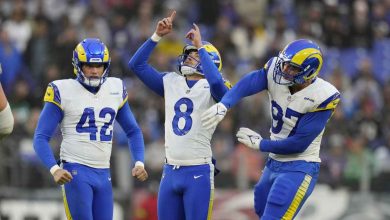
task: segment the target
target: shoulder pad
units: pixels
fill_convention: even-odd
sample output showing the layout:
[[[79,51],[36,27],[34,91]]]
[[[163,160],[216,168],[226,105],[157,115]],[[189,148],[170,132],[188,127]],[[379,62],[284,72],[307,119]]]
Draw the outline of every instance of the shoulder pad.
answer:
[[[266,70],[268,70],[268,69],[270,66],[274,58],[273,57],[267,61],[263,68]]]
[[[341,93],[337,92],[335,93],[329,97],[327,99],[317,106],[318,107],[311,112],[314,112],[328,110],[334,110],[339,102],[340,100],[340,94]]]
[[[50,82],[46,90],[44,97],[44,102],[50,102],[58,106],[62,109],[63,109],[61,105],[61,98],[60,93],[57,86],[52,82],[51,84]]]
[[[232,85],[229,80],[222,79],[224,80],[224,82],[225,86],[229,89],[233,88],[232,87]]]

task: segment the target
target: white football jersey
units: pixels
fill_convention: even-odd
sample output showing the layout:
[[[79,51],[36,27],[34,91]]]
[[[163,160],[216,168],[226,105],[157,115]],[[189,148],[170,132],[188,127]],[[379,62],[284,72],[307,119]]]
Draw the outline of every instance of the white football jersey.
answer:
[[[216,103],[212,97],[210,91],[210,86],[206,79],[201,79],[191,88],[188,87],[185,77],[173,72],[167,74],[163,77],[165,104],[165,142],[166,156],[168,163],[173,160],[174,162],[181,161],[176,165],[194,165],[204,163],[203,160],[211,160],[212,154],[210,143],[214,129],[206,129],[202,126],[201,119],[201,114],[211,106]]]
[[[273,79],[273,74],[276,59],[274,57],[266,67],[267,70],[268,92],[271,104],[271,112],[272,126],[270,130],[271,134],[271,140],[279,140],[284,139],[294,134],[299,119],[306,113],[327,110],[334,110],[338,103],[340,98],[340,93],[334,86],[322,79],[317,77],[314,82],[307,87],[293,94],[291,94],[288,86],[275,83]],[[324,130],[321,132],[304,152],[290,155],[283,155],[271,153],[269,156],[274,159],[280,161],[304,160],[307,161],[320,162],[319,154],[321,141]]]
[[[108,77],[96,94],[90,92],[74,79],[57,80],[50,83],[45,94],[44,101],[54,103],[62,109],[64,116],[60,126],[63,139],[61,144],[60,155],[61,160],[83,164],[95,168],[109,168],[112,146],[113,124],[118,111],[127,101],[127,93],[125,88],[121,79]]]

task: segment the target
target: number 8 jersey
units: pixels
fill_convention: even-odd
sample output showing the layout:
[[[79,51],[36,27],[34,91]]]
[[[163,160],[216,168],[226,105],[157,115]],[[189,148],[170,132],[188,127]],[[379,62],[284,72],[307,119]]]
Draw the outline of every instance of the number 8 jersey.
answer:
[[[201,114],[211,106],[216,103],[212,97],[210,91],[210,86],[206,79],[200,79],[191,89],[187,84],[185,77],[172,72],[173,73],[168,73],[163,77],[165,104],[165,139],[166,157],[168,161],[181,162],[180,165],[187,162],[191,165],[201,164],[206,159],[211,160],[212,154],[210,144],[211,139],[214,129],[209,130],[204,128],[201,123]]]
[[[118,110],[127,102],[127,93],[122,80],[110,76],[95,95],[86,89],[77,81],[73,79],[57,80],[50,83],[46,91],[44,99],[45,102],[52,102],[61,108],[64,115],[60,125],[63,139],[61,145],[60,156],[61,160],[83,164],[95,168],[109,168],[110,159],[112,147],[113,123]]]

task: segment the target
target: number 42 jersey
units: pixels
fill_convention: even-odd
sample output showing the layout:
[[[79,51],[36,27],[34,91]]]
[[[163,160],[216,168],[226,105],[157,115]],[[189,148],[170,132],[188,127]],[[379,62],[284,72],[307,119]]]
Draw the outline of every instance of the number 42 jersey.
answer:
[[[83,164],[95,168],[109,168],[110,159],[112,147],[113,125],[117,112],[127,101],[127,93],[122,80],[112,77],[108,77],[96,94],[91,93],[81,85],[78,81],[73,79],[57,80],[50,83],[45,94],[44,101],[53,103],[62,109],[63,115],[63,119],[60,125],[63,139],[61,145],[60,156],[61,160]]]

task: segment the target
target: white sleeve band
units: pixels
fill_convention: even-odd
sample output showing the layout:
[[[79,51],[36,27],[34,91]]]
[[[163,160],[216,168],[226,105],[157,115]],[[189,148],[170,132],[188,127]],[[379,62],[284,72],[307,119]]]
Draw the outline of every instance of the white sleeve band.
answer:
[[[53,166],[50,168],[50,172],[53,176],[54,174],[57,170],[61,169],[57,164]]]
[[[9,134],[12,132],[14,125],[14,120],[13,115],[8,102],[6,108],[1,111],[0,114],[0,135],[4,135]]]
[[[138,166],[144,167],[144,163],[140,161],[136,161],[135,166],[135,167]]]
[[[150,39],[155,42],[156,42],[160,41],[162,37],[158,36],[156,32],[154,32]]]

